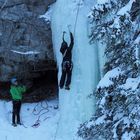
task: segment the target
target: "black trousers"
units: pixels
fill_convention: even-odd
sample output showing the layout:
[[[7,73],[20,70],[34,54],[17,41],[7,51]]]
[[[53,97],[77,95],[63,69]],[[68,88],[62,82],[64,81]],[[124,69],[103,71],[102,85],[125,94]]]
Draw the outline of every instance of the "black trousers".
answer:
[[[13,124],[18,123],[20,123],[20,113],[21,105],[21,101],[13,101],[13,108],[12,121]]]
[[[60,81],[60,88],[63,88],[64,85],[64,83],[67,88],[69,86],[71,82],[72,70],[62,70],[62,73]]]

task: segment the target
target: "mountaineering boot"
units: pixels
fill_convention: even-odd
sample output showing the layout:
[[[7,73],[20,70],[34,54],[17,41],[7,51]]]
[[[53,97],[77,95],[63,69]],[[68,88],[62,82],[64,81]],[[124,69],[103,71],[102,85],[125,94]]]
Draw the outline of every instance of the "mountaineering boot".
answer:
[[[70,87],[69,86],[65,86],[66,91],[67,90],[70,90]]]
[[[18,124],[12,123],[12,126],[16,127],[17,125]]]
[[[63,87],[63,86],[59,86],[61,90]]]
[[[21,122],[17,122],[18,125],[22,125],[22,123]]]

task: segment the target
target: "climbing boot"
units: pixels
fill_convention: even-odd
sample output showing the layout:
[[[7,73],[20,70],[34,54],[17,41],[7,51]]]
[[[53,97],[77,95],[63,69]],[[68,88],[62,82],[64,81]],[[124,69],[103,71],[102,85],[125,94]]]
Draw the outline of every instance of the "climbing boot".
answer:
[[[65,86],[66,91],[67,90],[70,90],[70,87],[69,86]]]
[[[18,125],[22,125],[21,122],[17,122]]]
[[[12,126],[16,127],[17,125],[18,124],[12,123]]]

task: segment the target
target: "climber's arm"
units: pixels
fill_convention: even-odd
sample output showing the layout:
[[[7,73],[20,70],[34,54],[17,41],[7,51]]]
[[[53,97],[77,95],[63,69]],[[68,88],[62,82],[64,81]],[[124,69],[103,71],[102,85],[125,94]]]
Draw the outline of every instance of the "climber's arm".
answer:
[[[62,41],[60,49],[60,51],[63,55],[65,48],[64,49],[65,44],[65,40],[64,37],[66,32],[64,30],[63,32]]]
[[[74,38],[72,32],[70,32],[70,46],[69,46],[72,51],[74,44]]]

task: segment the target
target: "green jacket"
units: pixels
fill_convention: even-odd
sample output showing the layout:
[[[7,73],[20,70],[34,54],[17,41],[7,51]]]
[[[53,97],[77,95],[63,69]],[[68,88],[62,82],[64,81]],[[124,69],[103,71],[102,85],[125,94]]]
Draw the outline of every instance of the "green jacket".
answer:
[[[12,99],[15,100],[21,100],[22,98],[22,94],[26,92],[26,87],[24,86],[14,86],[12,85],[10,90],[11,96],[12,94]]]

